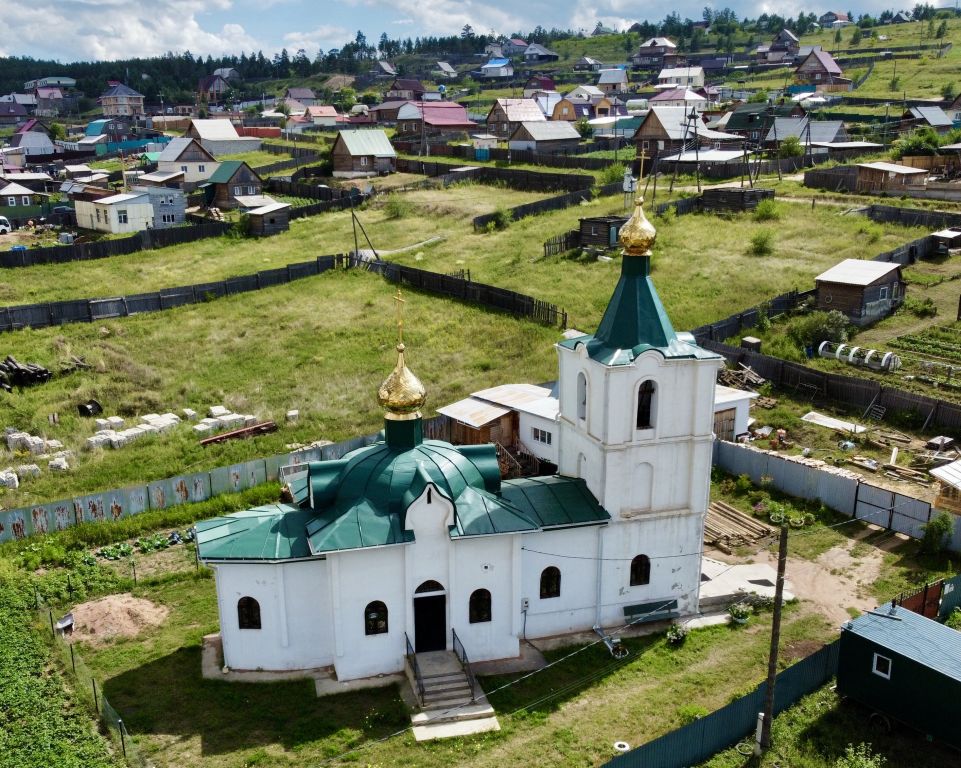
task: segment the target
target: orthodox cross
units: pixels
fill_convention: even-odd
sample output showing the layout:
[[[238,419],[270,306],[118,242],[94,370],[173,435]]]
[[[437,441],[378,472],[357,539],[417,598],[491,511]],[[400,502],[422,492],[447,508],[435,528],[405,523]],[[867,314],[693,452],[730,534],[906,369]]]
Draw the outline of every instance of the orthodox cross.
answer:
[[[398,344],[403,344],[403,306],[406,302],[406,300],[402,298],[402,294],[399,287],[396,294],[393,298],[396,303],[396,318],[398,337]]]

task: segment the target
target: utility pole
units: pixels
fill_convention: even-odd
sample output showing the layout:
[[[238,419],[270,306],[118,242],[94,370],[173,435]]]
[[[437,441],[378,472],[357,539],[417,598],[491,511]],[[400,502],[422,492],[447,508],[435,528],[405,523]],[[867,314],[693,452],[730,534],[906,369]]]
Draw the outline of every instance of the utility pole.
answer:
[[[762,750],[770,748],[771,734],[771,726],[773,718],[775,685],[776,679],[785,574],[786,568],[788,537],[788,526],[782,523],[780,531],[777,576],[775,591],[767,684],[759,745]]]

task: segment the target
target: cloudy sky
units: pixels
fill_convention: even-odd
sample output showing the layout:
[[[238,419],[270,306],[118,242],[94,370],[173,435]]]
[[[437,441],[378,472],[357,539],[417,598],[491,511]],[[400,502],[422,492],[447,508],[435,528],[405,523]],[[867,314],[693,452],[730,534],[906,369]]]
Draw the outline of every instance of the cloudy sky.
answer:
[[[291,54],[303,47],[312,58],[319,48],[339,47],[361,30],[374,44],[384,31],[392,38],[456,33],[468,22],[479,32],[507,33],[541,26],[591,30],[597,22],[620,29],[639,19],[659,20],[672,9],[684,16],[699,18],[707,0],[680,0],[672,4],[618,0],[505,0],[260,0],[31,0],[0,0],[3,33],[0,37],[0,54],[69,61],[158,55],[168,51],[217,55],[262,50],[268,57],[285,46]],[[740,15],[755,17],[764,11],[793,16],[799,11],[823,11],[799,0],[733,0],[716,7],[730,6]],[[844,6],[844,10],[875,13],[893,6],[886,0],[861,0],[860,5]]]

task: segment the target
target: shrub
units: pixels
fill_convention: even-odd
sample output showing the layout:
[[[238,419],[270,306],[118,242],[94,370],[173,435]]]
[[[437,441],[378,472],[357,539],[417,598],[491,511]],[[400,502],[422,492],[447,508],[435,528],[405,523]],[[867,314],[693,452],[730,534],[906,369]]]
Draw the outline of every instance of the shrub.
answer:
[[[770,302],[762,302],[757,308],[757,315],[754,327],[758,332],[763,333],[770,329],[771,325],[771,321],[769,316]]]
[[[778,151],[778,158],[786,158],[799,157],[804,154],[804,147],[797,136],[787,136],[780,144]]]
[[[678,715],[683,725],[686,725],[709,714],[709,710],[702,706],[695,704],[686,704],[678,708]]]
[[[770,221],[776,221],[780,219],[780,209],[775,200],[768,198],[759,202],[753,214],[754,220],[759,222]]]
[[[835,768],[881,768],[886,763],[886,759],[883,755],[877,754],[873,754],[872,749],[870,744],[861,743],[855,747],[850,744],[846,747],[844,756],[838,758],[835,764]]]
[[[687,636],[689,631],[687,628],[680,624],[674,623],[669,628],[666,633],[666,638],[670,645],[679,645],[683,643]]]
[[[903,306],[906,311],[920,318],[929,317],[934,317],[937,313],[937,307],[933,300],[929,297],[918,299],[906,296]]]
[[[492,213],[492,218],[487,225],[487,231],[491,232],[505,229],[509,226],[513,219],[513,213],[508,209],[500,207]]]
[[[625,170],[625,166],[620,163],[615,163],[603,169],[600,175],[600,181],[601,185],[613,184],[623,181]]]
[[[748,474],[740,474],[737,478],[734,484],[735,493],[739,495],[744,495],[751,491],[753,487],[751,479]]]
[[[774,248],[774,234],[771,230],[762,229],[752,235],[748,251],[749,255],[758,256],[767,256],[773,254]]]
[[[733,603],[728,609],[729,615],[733,623],[745,623],[750,616],[752,612],[751,606],[745,603]]]
[[[761,90],[751,95],[748,99],[748,103],[764,103],[768,102],[769,98],[767,90]]]
[[[847,341],[848,337],[848,320],[844,314],[836,310],[830,312],[816,311],[795,319],[788,325],[788,335],[801,347],[815,347],[825,340],[837,343]]]
[[[408,217],[412,214],[414,209],[412,204],[408,200],[397,194],[391,194],[387,199],[383,207],[384,213],[387,219],[400,219]]]
[[[945,621],[945,625],[950,628],[961,631],[961,608],[955,607]]]
[[[929,554],[936,554],[943,550],[951,541],[954,524],[952,516],[945,512],[940,512],[923,527],[923,535],[920,547],[922,552]]]
[[[583,117],[575,122],[575,127],[581,137],[586,139],[593,137],[594,128],[586,117]]]

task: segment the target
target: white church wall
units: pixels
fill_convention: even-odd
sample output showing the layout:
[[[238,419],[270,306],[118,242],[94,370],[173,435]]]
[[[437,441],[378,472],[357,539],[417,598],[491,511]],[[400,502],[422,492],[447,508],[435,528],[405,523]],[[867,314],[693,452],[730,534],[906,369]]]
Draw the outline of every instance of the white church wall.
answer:
[[[516,616],[520,611],[520,583],[519,562],[515,562],[515,548],[519,551],[520,535],[501,535],[459,539],[453,542],[453,585],[449,604],[451,624],[461,640],[471,661],[478,661],[517,657],[520,652],[515,626]],[[469,622],[469,605],[471,593],[479,589],[489,590],[491,597],[491,621],[474,623]]]
[[[331,608],[328,596],[326,561],[318,560],[300,563],[262,564],[229,563],[216,566],[218,604],[226,665],[234,669],[255,670],[280,670],[303,669],[328,665],[332,660]],[[237,602],[245,595],[254,598],[260,605],[261,629],[240,629]]]
[[[521,598],[527,598],[529,605],[526,620],[526,636],[541,637],[588,629],[594,625],[596,614],[596,576],[597,526],[587,526],[582,528],[564,529],[526,534],[521,539],[523,549],[521,553],[522,565]],[[542,571],[549,566],[557,567],[561,573],[560,597],[540,599],[540,583]]]
[[[448,528],[454,524],[454,511],[452,503],[445,498],[431,485],[408,507],[406,518],[406,528],[414,532],[414,542],[408,545],[405,560],[405,580],[408,595],[413,595],[418,586],[429,580],[438,581],[448,591],[448,627],[450,612],[450,597],[454,592],[454,586],[451,582],[451,564],[452,548]],[[414,641],[414,627],[412,611],[407,620],[407,633]]]
[[[408,619],[407,597],[405,591],[405,545],[392,546],[332,553],[327,557],[331,567],[331,588],[334,607],[335,654],[334,663],[338,679],[343,680],[402,671],[406,649],[404,635]],[[382,634],[366,635],[364,609],[373,601],[382,601],[388,609],[388,631]]]

